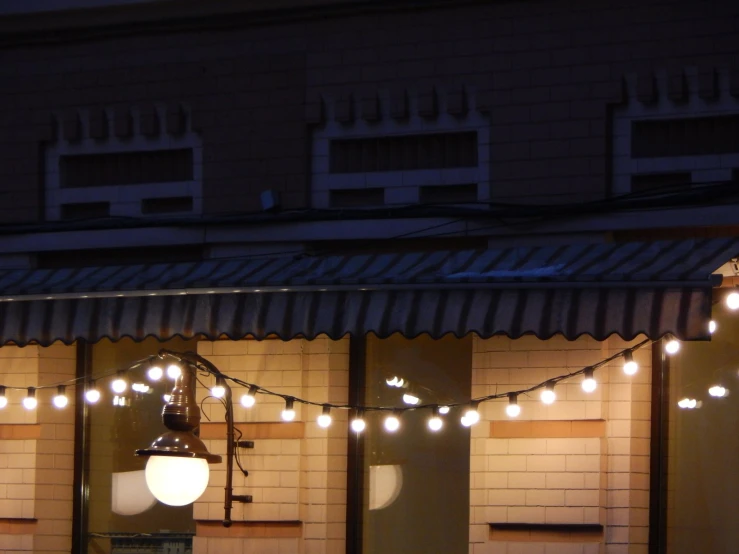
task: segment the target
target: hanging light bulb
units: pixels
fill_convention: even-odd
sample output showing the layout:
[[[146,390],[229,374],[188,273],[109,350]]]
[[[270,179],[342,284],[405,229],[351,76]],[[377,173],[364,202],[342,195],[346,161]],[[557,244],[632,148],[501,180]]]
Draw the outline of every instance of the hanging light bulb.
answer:
[[[519,416],[521,412],[521,408],[519,405],[517,400],[518,394],[514,393],[508,394],[509,402],[506,408],[506,413],[509,417],[514,418]]]
[[[172,396],[169,394],[164,394],[163,397],[163,399],[165,403],[169,403],[171,400]]]
[[[556,394],[554,390],[554,383],[548,383],[544,388],[541,393],[540,398],[543,403],[549,405],[553,403],[556,399]]]
[[[638,365],[633,359],[633,354],[631,350],[627,350],[624,354],[624,359],[623,370],[625,374],[630,376],[636,374],[638,370]]]
[[[714,334],[715,333],[717,329],[717,325],[716,321],[712,320],[710,322],[709,320],[708,329],[710,334]]]
[[[134,392],[142,393],[146,393],[150,390],[150,386],[145,384],[146,383],[134,383],[130,386]]]
[[[406,382],[403,378],[398,378],[395,386],[398,388],[401,388],[405,386]]]
[[[395,432],[399,429],[400,425],[400,421],[397,413],[393,412],[387,416],[384,421],[384,425],[385,429],[389,432]]]
[[[667,341],[664,346],[665,352],[670,355],[674,355],[679,351],[680,347],[680,342],[676,339],[674,337],[670,337]]]
[[[85,398],[88,403],[93,404],[97,403],[100,399],[101,395],[99,390],[97,389],[95,381],[91,380],[88,384],[88,388],[85,393]]]
[[[444,415],[448,414],[450,411],[450,407],[448,406],[440,406],[439,409],[439,414]]]
[[[734,310],[739,309],[739,292],[732,292],[726,296],[726,304],[729,309]]]
[[[366,427],[365,421],[363,417],[364,413],[362,409],[357,409],[355,415],[350,424],[352,430],[357,434],[362,432]]]
[[[403,395],[403,399],[404,403],[411,405],[415,405],[419,404],[420,400],[420,398],[413,393],[412,392],[408,392]]]
[[[35,394],[35,388],[29,387],[27,390],[27,395],[22,402],[24,407],[28,410],[32,410],[36,408],[38,403]]]
[[[584,378],[581,384],[583,391],[587,393],[591,393],[595,391],[597,387],[597,383],[594,377],[594,372],[593,368],[587,368],[584,372]]]
[[[436,432],[440,430],[443,426],[443,421],[439,414],[440,414],[439,407],[437,406],[432,409],[432,415],[429,419],[427,423],[430,430]]]
[[[724,387],[720,385],[712,385],[708,390],[709,394],[713,397],[719,398],[727,396],[728,390]]]
[[[285,407],[281,414],[283,421],[292,421],[296,418],[296,413],[294,407],[294,399],[290,397],[285,399]]]
[[[161,367],[157,365],[151,366],[147,372],[147,377],[152,381],[157,381],[161,379],[164,373]]]
[[[175,364],[170,364],[172,365],[169,365],[166,372],[168,377],[172,380],[174,380],[182,374],[182,370],[179,366]]]
[[[8,400],[6,396],[6,387],[4,386],[0,386],[0,409],[2,409],[6,407],[8,403]]]
[[[241,397],[241,402],[242,406],[246,408],[250,408],[255,405],[256,401],[256,394],[259,388],[255,385],[250,385],[248,392]]]
[[[461,419],[462,426],[469,427],[474,425],[480,421],[480,415],[478,409],[478,402],[473,402],[467,409]]]
[[[68,398],[65,391],[66,387],[63,385],[59,385],[57,388],[57,394],[53,397],[52,401],[54,406],[61,409],[68,405]]]
[[[128,384],[125,375],[125,371],[118,371],[116,379],[111,383],[111,388],[113,392],[119,395],[123,393],[127,388]]]
[[[216,376],[216,383],[211,389],[211,395],[216,398],[223,398],[226,392],[225,383],[224,379],[220,376]]]
[[[398,377],[396,376],[391,377],[393,378],[387,378],[386,380],[386,384],[391,387],[396,387],[398,382]]]
[[[332,422],[332,418],[330,414],[330,406],[325,404],[322,408],[322,412],[317,419],[317,423],[320,427],[324,428],[328,428]]]

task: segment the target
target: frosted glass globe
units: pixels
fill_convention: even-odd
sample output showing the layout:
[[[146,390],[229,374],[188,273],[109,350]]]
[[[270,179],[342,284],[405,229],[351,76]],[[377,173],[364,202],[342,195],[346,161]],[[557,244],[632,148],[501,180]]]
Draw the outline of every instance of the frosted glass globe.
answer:
[[[122,394],[127,388],[127,384],[125,380],[121,378],[117,378],[112,382],[111,387],[112,391],[117,394]]]
[[[506,406],[506,412],[508,416],[514,418],[519,416],[521,412],[521,407],[517,404],[510,404]]]
[[[443,426],[443,422],[441,418],[437,416],[432,416],[428,421],[428,426],[430,430],[435,432],[440,430]]]
[[[584,392],[591,393],[595,391],[597,387],[597,383],[594,378],[590,377],[583,380],[581,385]]]
[[[36,408],[38,403],[36,398],[34,397],[28,396],[24,398],[23,398],[22,402],[24,407],[28,410],[32,410]]]
[[[638,364],[634,361],[632,360],[628,360],[630,361],[625,362],[623,366],[623,370],[626,375],[634,375],[637,373],[638,369]]]
[[[729,309],[734,310],[739,309],[739,293],[735,292],[731,292],[726,298],[726,304]]]
[[[85,392],[85,397],[88,403],[94,404],[100,400],[100,395],[101,397],[99,390],[95,389],[90,389]]]
[[[414,395],[409,393],[404,393],[403,398],[404,403],[411,405],[415,405],[419,403],[420,402],[420,398]]]
[[[666,353],[671,355],[676,353],[679,351],[680,347],[680,343],[679,341],[675,339],[670,339],[665,345],[665,349]]]
[[[439,414],[445,415],[449,413],[450,411],[450,407],[448,406],[440,406],[439,409]]]
[[[317,419],[317,423],[320,427],[324,428],[328,428],[331,424],[332,420],[331,416],[327,414],[320,414]]]
[[[0,409],[7,407],[8,401],[7,397],[3,396],[0,396]]]
[[[173,380],[175,380],[182,374],[182,370],[181,369],[178,365],[173,364],[168,367],[166,372],[168,377]]]
[[[469,409],[465,414],[463,418],[467,423],[462,422],[466,426],[470,426],[474,425],[480,421],[480,416],[479,412],[475,409]]]
[[[241,405],[246,408],[254,407],[256,400],[255,396],[248,394],[246,394],[241,396]]]
[[[364,420],[360,418],[359,418],[352,420],[351,425],[352,430],[356,433],[361,433],[366,428],[366,424]]]
[[[552,404],[556,399],[556,395],[553,389],[544,389],[541,393],[541,401],[545,404]]]
[[[395,416],[391,415],[385,419],[384,424],[385,429],[389,432],[394,432],[398,430],[400,426],[400,420]]]
[[[211,390],[211,395],[216,398],[223,398],[225,395],[225,387],[221,385],[215,385]]]
[[[157,381],[161,379],[163,375],[163,371],[161,367],[157,366],[154,366],[149,369],[147,374],[149,379],[153,381]]]
[[[149,457],[145,470],[146,484],[153,495],[162,503],[172,506],[183,506],[193,503],[203,494],[207,487],[209,478],[209,468],[206,459],[169,456],[154,456]]]
[[[53,399],[53,403],[55,407],[59,408],[63,408],[67,406],[68,404],[68,399],[66,395],[56,395]]]

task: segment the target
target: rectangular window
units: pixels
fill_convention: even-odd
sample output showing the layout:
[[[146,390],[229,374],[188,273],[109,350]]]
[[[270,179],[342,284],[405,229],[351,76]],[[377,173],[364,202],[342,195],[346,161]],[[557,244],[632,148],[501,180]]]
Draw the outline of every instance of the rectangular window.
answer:
[[[716,116],[672,119],[657,119],[632,122],[631,157],[636,158],[692,156],[739,153],[739,115]]]
[[[470,471],[470,430],[458,424],[463,409],[459,406],[443,417],[443,427],[435,432],[429,430],[430,409],[407,411],[400,414],[400,428],[395,432],[385,431],[384,420],[391,412],[368,411],[363,449],[362,474],[364,497],[362,509],[362,554],[405,554],[411,552],[465,554],[469,551]],[[384,340],[370,334],[366,341],[364,404],[368,406],[409,407],[403,395],[414,395],[420,405],[440,405],[469,402],[472,378],[472,337],[433,339],[426,337],[408,339],[396,335]],[[393,376],[403,380],[401,387],[388,385],[388,381],[397,384]]]
[[[330,173],[357,173],[430,169],[446,169],[466,167],[476,167],[478,163],[478,145],[477,132],[456,132],[413,135],[386,136],[374,138],[342,139],[330,140]]]
[[[179,182],[193,180],[193,151],[189,148],[182,149],[122,152],[99,154],[65,155],[60,157],[59,164],[61,188],[77,188]]]
[[[161,420],[162,395],[171,391],[172,381],[153,383],[146,379],[146,366],[127,372],[130,380],[128,389],[115,400],[108,386],[109,380],[100,380],[102,399],[86,412],[89,433],[88,458],[87,528],[89,533],[86,552],[110,552],[114,554],[182,552],[191,552],[195,526],[193,515],[193,505],[178,507],[168,506],[156,501],[146,485],[144,471],[147,459],[134,456],[134,450],[145,447],[166,430]],[[124,368],[136,361],[156,353],[163,347],[184,352],[197,348],[194,340],[173,339],[163,344],[152,337],[140,342],[125,339],[115,343],[105,339],[92,346],[91,366],[88,370],[91,377],[109,374],[112,368]],[[151,388],[146,392],[134,392],[129,386],[135,382],[148,383]]]

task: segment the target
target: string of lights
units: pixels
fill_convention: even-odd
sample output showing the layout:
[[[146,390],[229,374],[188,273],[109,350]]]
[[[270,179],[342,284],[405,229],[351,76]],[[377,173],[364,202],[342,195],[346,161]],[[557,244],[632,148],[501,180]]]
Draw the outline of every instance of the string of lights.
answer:
[[[130,383],[130,372],[145,367],[148,380],[152,382],[159,381],[165,376],[173,381],[182,374],[182,364],[190,365],[203,375],[214,377],[215,383],[209,390],[211,396],[221,400],[225,395],[225,380],[246,389],[240,398],[240,405],[247,410],[257,403],[257,395],[277,397],[285,402],[281,415],[283,421],[292,421],[296,418],[295,404],[318,407],[322,410],[316,420],[319,427],[328,428],[332,423],[331,410],[347,410],[351,412],[350,428],[359,434],[367,427],[363,416],[370,412],[385,412],[384,428],[392,433],[400,427],[400,418],[404,412],[426,410],[431,412],[428,424],[430,430],[437,431],[443,427],[443,417],[454,408],[463,408],[464,414],[459,422],[468,428],[480,420],[479,404],[507,398],[506,414],[511,418],[518,417],[522,411],[517,399],[540,390],[540,401],[549,405],[556,401],[556,386],[563,382],[582,376],[581,387],[586,394],[597,390],[596,371],[619,359],[623,359],[623,371],[628,377],[638,373],[638,365],[634,358],[634,352],[656,341],[652,339],[646,339],[592,365],[551,378],[524,389],[495,393],[466,401],[443,404],[422,404],[419,392],[404,378],[395,375],[386,380],[387,387],[403,389],[404,407],[358,405],[318,402],[270,390],[259,385],[212,370],[212,365],[193,352],[183,353],[165,350],[137,361],[122,369],[117,369],[91,377],[79,377],[51,384],[28,387],[0,385],[0,410],[8,406],[7,390],[25,390],[26,394],[22,401],[23,407],[30,411],[38,407],[37,390],[57,390],[51,401],[54,407],[62,409],[69,405],[67,387],[84,386],[84,400],[91,405],[103,398],[97,383],[113,377],[109,387],[114,394],[113,405],[130,406],[130,399],[125,396],[128,390],[143,394],[151,392],[151,385],[139,382]],[[665,337],[663,348],[667,355],[674,355],[680,351],[680,341],[673,337]],[[720,384],[713,384],[708,390],[710,397],[719,398],[728,396],[729,390]],[[739,310],[739,292],[733,292],[726,296],[726,306],[732,310]],[[683,397],[678,403],[679,408],[692,409],[702,404],[694,398]],[[717,329],[715,321],[709,321],[709,330],[712,335]],[[169,402],[169,395],[164,394],[164,401]]]
[[[632,353],[654,341],[646,339],[631,347],[623,350],[590,366],[554,377],[524,389],[502,392],[472,399],[467,402],[455,402],[444,405],[432,404],[422,404],[416,392],[407,392],[402,396],[408,406],[375,406],[325,403],[276,392],[222,373],[215,375],[196,353],[181,353],[165,350],[135,362],[126,368],[118,369],[97,375],[93,378],[77,378],[58,383],[33,387],[20,387],[0,386],[0,409],[7,406],[6,389],[27,390],[21,404],[30,411],[38,406],[37,390],[57,389],[51,403],[60,410],[68,405],[67,388],[81,385],[85,387],[84,400],[90,404],[98,403],[103,395],[97,383],[111,378],[110,389],[114,393],[113,404],[121,406],[130,405],[130,400],[124,396],[129,389],[139,393],[148,393],[151,387],[144,383],[130,382],[130,371],[145,368],[148,380],[154,382],[161,380],[165,376],[174,381],[181,373],[183,364],[188,364],[202,374],[213,376],[216,382],[210,389],[210,395],[218,399],[224,398],[226,380],[245,389],[239,403],[246,409],[253,407],[257,401],[257,394],[281,398],[285,404],[280,417],[285,421],[292,421],[296,418],[295,404],[319,407],[321,411],[316,421],[320,427],[327,428],[332,424],[331,410],[348,410],[352,413],[350,426],[356,433],[365,430],[364,414],[370,412],[387,412],[383,427],[391,433],[399,428],[402,414],[409,411],[428,410],[431,414],[427,424],[432,431],[439,431],[443,425],[442,416],[448,414],[452,408],[463,408],[464,413],[460,423],[468,428],[481,420],[478,408],[481,403],[502,399],[508,399],[506,411],[509,417],[517,417],[522,412],[518,402],[518,397],[541,390],[541,401],[548,405],[556,400],[555,387],[562,382],[580,376],[585,377],[582,383],[583,390],[588,393],[593,392],[597,386],[594,376],[595,371],[620,358],[624,361],[623,368],[627,375],[634,375],[638,369]],[[402,389],[409,385],[405,379],[395,376],[386,381],[388,386]],[[666,342],[665,350],[669,352],[672,344],[679,344],[674,338]],[[165,402],[170,401],[165,394]]]

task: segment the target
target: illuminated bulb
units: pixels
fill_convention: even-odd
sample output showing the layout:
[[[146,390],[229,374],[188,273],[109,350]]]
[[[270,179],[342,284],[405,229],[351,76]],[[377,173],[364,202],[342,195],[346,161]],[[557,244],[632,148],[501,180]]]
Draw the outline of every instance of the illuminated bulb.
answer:
[[[211,395],[216,398],[224,398],[226,391],[225,384],[221,376],[217,377],[215,386],[211,388]]]
[[[731,292],[726,298],[726,304],[729,309],[734,310],[739,309],[739,293],[735,292]]]
[[[53,397],[52,401],[54,406],[61,409],[68,405],[68,398],[65,392],[65,385],[60,385],[57,389],[57,394]]]
[[[391,387],[396,387],[398,382],[398,380],[397,376],[393,376],[392,378],[386,379],[386,384]]]
[[[550,384],[542,390],[540,398],[543,403],[549,405],[553,403],[556,399],[556,394],[554,390],[554,385]]]
[[[396,386],[397,388],[401,388],[405,385],[406,381],[404,379],[400,378],[399,377]]]
[[[32,410],[36,408],[38,403],[35,394],[35,390],[32,386],[27,389],[27,395],[22,402],[24,407],[28,410]]]
[[[443,421],[439,414],[439,408],[435,407],[433,410],[432,415],[429,419],[427,424],[430,430],[436,432],[440,430],[443,426]]]
[[[119,371],[115,380],[111,384],[111,388],[113,392],[120,395],[127,389],[127,383],[123,372]]]
[[[478,423],[480,419],[480,415],[477,408],[478,404],[473,402],[472,404],[465,412],[465,413],[461,419],[462,426],[469,427]]]
[[[356,433],[360,433],[365,430],[366,424],[363,418],[363,410],[357,410],[356,414],[350,425],[352,430]]]
[[[94,381],[89,383],[89,387],[85,394],[85,398],[88,403],[93,404],[99,401],[101,396],[100,392],[96,387]]]
[[[8,402],[6,395],[6,387],[4,386],[0,386],[0,409],[4,408],[7,406]]]
[[[670,355],[673,355],[679,351],[680,347],[680,342],[674,338],[670,338],[665,344],[665,352]],[[736,294],[735,292],[731,294]]]
[[[624,361],[623,370],[626,375],[635,375],[638,370],[638,365],[633,359],[633,353],[629,350],[624,353]]]
[[[440,406],[439,409],[439,414],[444,415],[448,414],[450,411],[450,407],[448,406]]]
[[[163,400],[167,403],[169,403],[171,399],[171,395],[169,394],[164,394],[163,396]]]
[[[395,432],[399,429],[400,425],[400,421],[398,417],[394,413],[387,416],[384,421],[384,425],[385,429],[389,432]]]
[[[714,385],[708,389],[709,394],[714,397],[720,398],[726,396],[728,392],[726,388],[720,385]]]
[[[296,418],[296,413],[294,409],[294,399],[290,398],[285,399],[286,404],[281,414],[283,421],[292,421]]]
[[[241,397],[241,403],[244,408],[249,408],[255,405],[256,401],[256,393],[259,388],[255,385],[251,385],[248,392]]]
[[[420,398],[410,393],[405,393],[403,396],[403,401],[407,404],[412,405],[416,405],[420,402]]]
[[[168,367],[166,372],[168,377],[173,380],[177,379],[181,374],[182,372],[181,368],[177,365],[173,364],[169,366]]]
[[[710,320],[708,325],[709,333],[712,334],[716,332],[717,328],[717,324],[714,320]]]
[[[588,394],[592,392],[598,388],[598,384],[593,376],[593,371],[592,369],[585,372],[585,379],[583,379],[581,384],[582,390],[588,393]]]
[[[332,422],[332,418],[330,414],[330,406],[324,404],[321,415],[317,419],[317,423],[320,427],[324,428],[328,428]]]
[[[517,399],[518,394],[511,393],[509,396],[509,403],[506,407],[506,413],[509,417],[514,418],[519,416],[521,412],[521,408],[518,404]]]
[[[157,366],[153,366],[149,368],[147,374],[148,378],[152,381],[157,381],[161,379],[163,375],[163,371],[161,367]]]

